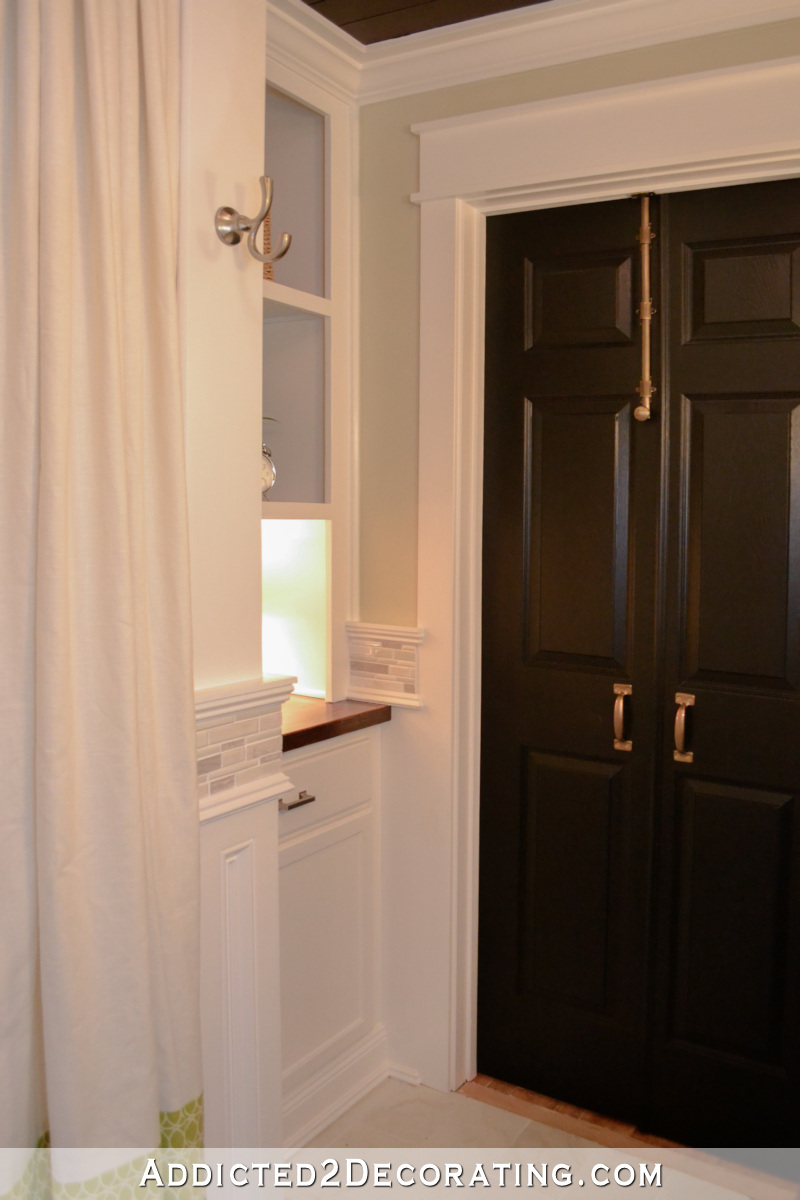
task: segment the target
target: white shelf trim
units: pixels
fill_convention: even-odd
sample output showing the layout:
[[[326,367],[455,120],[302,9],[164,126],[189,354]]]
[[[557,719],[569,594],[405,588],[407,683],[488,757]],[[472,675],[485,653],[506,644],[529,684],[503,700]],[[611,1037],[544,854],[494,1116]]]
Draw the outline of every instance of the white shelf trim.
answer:
[[[263,296],[265,303],[265,317],[285,317],[310,315],[317,316],[330,316],[332,309],[331,300],[284,285],[271,280],[263,280]]]
[[[376,704],[386,704],[396,707],[416,709],[423,708],[424,704],[419,695],[413,694],[394,693],[350,686],[348,690],[347,698],[353,700]]]
[[[282,704],[292,692],[297,677],[277,676],[197,691],[195,695],[195,713],[198,721],[214,717],[220,717],[269,704]]]
[[[422,642],[425,636],[425,630],[417,627],[403,627],[391,625],[350,621],[345,623],[348,635],[353,637],[382,638],[391,638],[409,643],[418,644]]]
[[[271,775],[250,783],[241,785],[218,794],[202,798],[199,803],[199,817],[201,824],[206,822],[265,802],[295,795],[297,790],[290,778],[279,771]]]
[[[280,501],[268,501],[262,500],[262,519],[324,520],[331,520],[333,511],[330,503],[324,502]]]

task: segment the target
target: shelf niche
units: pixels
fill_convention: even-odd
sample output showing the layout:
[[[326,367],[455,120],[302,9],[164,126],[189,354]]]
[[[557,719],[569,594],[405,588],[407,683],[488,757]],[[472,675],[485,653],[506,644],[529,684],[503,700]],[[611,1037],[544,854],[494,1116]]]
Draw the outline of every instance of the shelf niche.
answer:
[[[315,314],[299,312],[272,316],[272,306],[265,299],[263,327],[263,409],[262,440],[269,447],[276,469],[276,481],[269,493],[269,502],[325,503],[326,498],[326,319]]]
[[[297,677],[295,691],[299,694],[326,699],[328,690],[328,638],[330,522],[326,520],[262,519],[262,659],[264,675],[288,675]]]
[[[286,256],[274,264],[274,278],[277,283],[320,297],[326,295],[326,120],[320,113],[267,84],[266,92],[265,173],[273,179],[274,191],[270,217],[273,249],[283,232],[292,234],[292,244]]]

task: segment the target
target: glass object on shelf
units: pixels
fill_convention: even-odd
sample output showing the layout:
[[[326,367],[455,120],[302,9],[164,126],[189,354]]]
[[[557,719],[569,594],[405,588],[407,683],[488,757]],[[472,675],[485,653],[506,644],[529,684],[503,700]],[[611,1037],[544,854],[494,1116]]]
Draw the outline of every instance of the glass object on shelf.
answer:
[[[262,523],[262,665],[264,675],[288,675],[297,677],[296,693],[325,699],[327,677],[328,562],[329,521],[324,520],[266,519]]]
[[[265,173],[273,179],[274,192],[270,218],[275,240],[285,230],[293,236],[290,253],[274,265],[273,277],[277,283],[319,296],[326,295],[325,262],[325,117],[268,85],[266,91],[265,156]]]
[[[263,327],[263,417],[273,418],[264,428],[277,473],[275,485],[269,492],[269,501],[325,502],[325,422],[326,402],[325,341],[325,318],[309,314],[270,316],[266,300]]]
[[[261,482],[262,499],[268,499],[268,493],[274,485],[276,481],[276,469],[271,454],[271,449],[264,443],[262,443]]]

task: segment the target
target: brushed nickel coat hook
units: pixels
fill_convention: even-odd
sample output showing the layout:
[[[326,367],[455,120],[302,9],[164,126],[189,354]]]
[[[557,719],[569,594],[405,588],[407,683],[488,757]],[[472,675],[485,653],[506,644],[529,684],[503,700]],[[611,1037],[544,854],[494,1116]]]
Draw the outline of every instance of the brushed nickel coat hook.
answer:
[[[270,254],[263,254],[257,249],[256,238],[259,228],[271,209],[273,194],[273,182],[270,177],[260,176],[262,199],[260,210],[254,218],[246,217],[227,205],[218,208],[215,215],[215,230],[220,240],[227,245],[235,245],[240,242],[242,234],[247,233],[247,247],[251,255],[258,261],[265,264],[274,263],[285,255],[290,248],[292,237],[287,233],[282,234],[278,248]]]

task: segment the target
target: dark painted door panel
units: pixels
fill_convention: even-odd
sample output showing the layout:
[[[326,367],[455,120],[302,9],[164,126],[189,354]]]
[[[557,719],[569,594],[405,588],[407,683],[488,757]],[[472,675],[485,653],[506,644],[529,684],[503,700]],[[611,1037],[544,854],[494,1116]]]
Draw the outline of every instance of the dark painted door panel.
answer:
[[[800,279],[800,184],[787,182],[663,197],[662,293],[668,333],[665,348],[670,380],[668,415],[670,453],[665,578],[665,681],[658,837],[659,868],[656,980],[652,1003],[651,1120],[680,1140],[722,1144],[795,1144],[800,1128],[798,878],[798,798],[800,794]],[[687,739],[692,763],[673,760],[674,693],[694,694]]]
[[[657,429],[646,429],[634,448],[632,416],[639,361],[635,310],[639,268],[636,240],[638,201],[593,206],[593,221],[576,220],[575,209],[522,215],[489,221],[484,606],[484,711],[481,923],[479,1002],[481,1068],[538,1089],[630,1115],[640,1111],[643,1087],[652,759],[656,725],[654,666],[654,589],[659,506]],[[633,751],[614,750],[614,683],[632,685],[623,733]]]
[[[799,1130],[800,928],[798,801],[800,785],[800,183],[786,182],[654,198],[654,362],[661,363],[651,421],[632,420],[640,371],[638,200],[492,218],[488,221],[479,1045],[480,1070],[696,1145],[794,1144]],[[673,758],[677,692],[695,697],[686,711],[685,762]],[[631,688],[623,701],[626,750],[614,748],[614,684]]]

